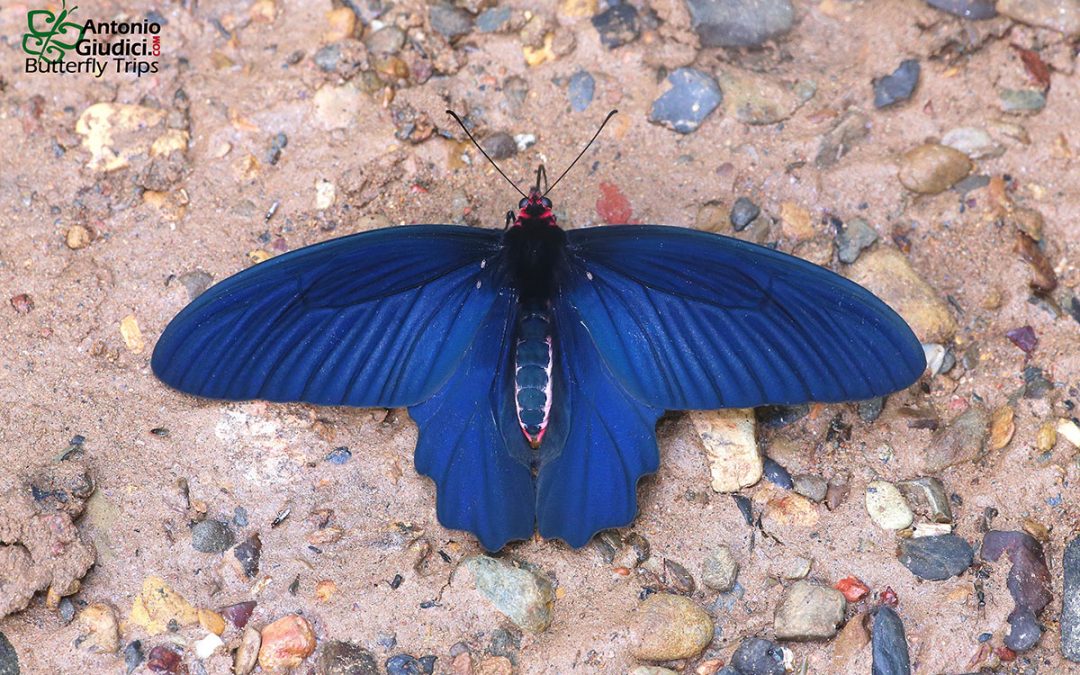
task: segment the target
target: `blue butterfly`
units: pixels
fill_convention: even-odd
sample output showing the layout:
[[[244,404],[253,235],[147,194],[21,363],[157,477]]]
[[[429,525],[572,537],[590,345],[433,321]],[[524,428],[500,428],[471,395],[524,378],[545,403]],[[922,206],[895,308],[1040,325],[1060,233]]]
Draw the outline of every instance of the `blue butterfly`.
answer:
[[[719,235],[675,227],[625,224],[563,231],[557,224],[551,202],[540,189],[542,169],[502,231],[443,225],[393,227],[339,238],[290,252],[243,271],[208,289],[177,315],[159,338],[150,365],[159,379],[180,391],[211,398],[375,407],[407,407],[419,430],[414,466],[437,485],[437,518],[446,528],[471,531],[489,551],[538,532],[580,548],[599,530],[627,525],[637,516],[637,480],[659,468],[655,423],[666,409],[704,409],[869,399],[910,386],[926,368],[923,349],[905,321],[867,290],[825,269],[777,251]]]

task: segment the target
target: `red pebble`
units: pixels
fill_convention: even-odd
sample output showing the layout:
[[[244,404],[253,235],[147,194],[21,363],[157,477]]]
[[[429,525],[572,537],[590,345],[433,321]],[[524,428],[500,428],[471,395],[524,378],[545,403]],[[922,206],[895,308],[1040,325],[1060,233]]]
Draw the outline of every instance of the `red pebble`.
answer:
[[[1005,646],[1000,646],[995,649],[995,653],[1002,662],[1010,662],[1015,660],[1017,656],[1016,652]]]
[[[247,624],[257,603],[254,601],[245,601],[221,608],[218,612],[239,629],[243,629]]]
[[[856,602],[866,596],[869,592],[869,587],[856,577],[852,576],[848,576],[838,581],[834,588],[842,593],[848,602]]]
[[[617,186],[606,182],[601,182],[599,186],[601,196],[596,203],[596,212],[605,223],[614,224],[629,223],[632,215],[632,209],[629,201],[622,193]]]
[[[1037,346],[1038,340],[1033,328],[1028,324],[1019,328],[1013,329],[1006,332],[1006,337],[1016,346],[1026,353],[1029,354],[1033,352]]]
[[[898,594],[889,586],[887,586],[879,595],[878,599],[880,604],[894,607],[898,606]]]
[[[21,314],[25,314],[31,311],[34,307],[34,303],[31,297],[25,293],[21,293],[10,298],[10,303],[17,313]]]
[[[181,665],[181,655],[169,647],[162,645],[158,645],[153,648],[148,655],[147,666],[150,671],[157,673],[168,673],[173,674],[178,673]]]

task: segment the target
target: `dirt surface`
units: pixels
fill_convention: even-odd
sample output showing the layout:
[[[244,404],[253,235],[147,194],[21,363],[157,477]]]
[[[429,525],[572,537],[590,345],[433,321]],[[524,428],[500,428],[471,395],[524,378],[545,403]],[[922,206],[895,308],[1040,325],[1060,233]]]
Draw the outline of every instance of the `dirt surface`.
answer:
[[[480,136],[534,134],[536,144],[499,162],[510,176],[525,183],[540,161],[556,172],[570,161],[611,107],[621,112],[553,198],[563,227],[598,226],[613,209],[635,222],[707,227],[731,235],[726,211],[743,195],[761,207],[765,224],[740,233],[838,269],[831,218],[863,218],[880,235],[875,247],[900,247],[915,271],[947,304],[958,329],[941,337],[959,361],[953,369],[890,397],[876,422],[861,421],[853,405],[826,405],[787,427],[758,430],[761,447],[793,474],[850,475],[851,495],[835,507],[784,514],[784,491],[765,480],[746,490],[771,537],[747,525],[731,496],[713,493],[703,447],[688,416],[671,413],[658,427],[663,467],[642,483],[635,532],[649,540],[653,562],[670,558],[698,577],[707,553],[725,543],[739,560],[742,595],[727,602],[700,584],[690,595],[716,622],[715,638],[702,655],[667,666],[711,674],[747,636],[772,637],[774,612],[789,583],[777,572],[798,556],[813,560],[809,577],[830,585],[853,574],[873,590],[847,614],[866,612],[889,586],[898,598],[915,672],[1071,672],[1060,651],[1061,552],[1078,528],[1078,448],[1060,435],[1049,449],[1037,449],[1039,428],[1073,416],[1080,370],[1080,325],[1068,312],[1080,280],[1080,170],[1074,156],[1080,107],[1073,44],[1059,33],[1001,19],[969,23],[913,0],[795,2],[795,27],[759,49],[700,49],[679,0],[642,1],[641,36],[616,50],[603,46],[590,20],[542,3],[513,2],[509,31],[465,34],[451,44],[427,28],[427,7],[406,1],[380,18],[426,36],[423,59],[409,46],[396,62],[364,53],[329,73],[315,61],[318,50],[335,40],[329,2],[257,1],[203,3],[98,2],[79,6],[77,18],[162,17],[160,72],[143,75],[26,74],[20,42],[30,5],[6,2],[0,10],[0,464],[15,476],[48,469],[76,435],[97,488],[77,526],[97,550],[97,561],[74,596],[75,608],[106,602],[120,617],[121,643],[181,645],[191,672],[229,673],[226,650],[199,662],[190,646],[206,632],[191,626],[153,637],[129,619],[145,578],[160,577],[197,608],[257,599],[253,626],[302,612],[320,640],[353,640],[383,662],[393,654],[438,655],[436,672],[450,672],[452,645],[465,641],[480,661],[505,651],[521,673],[626,672],[635,667],[626,618],[655,579],[648,569],[614,570],[598,550],[539,541],[512,544],[504,554],[534,564],[556,587],[552,624],[543,634],[521,633],[480,594],[458,563],[481,550],[469,534],[444,530],[435,520],[434,485],[411,468],[416,429],[405,412],[205,402],[169,390],[151,375],[148,358],[163,327],[209,278],[218,281],[264,257],[351,232],[397,223],[457,222],[497,228],[518,197],[465,143],[443,109],[466,113]],[[980,633],[1000,648],[1011,606],[1003,563],[940,582],[920,581],[896,560],[897,536],[871,523],[862,500],[867,482],[924,476],[934,431],[971,405],[1013,408],[1015,431],[1004,445],[936,473],[953,497],[954,532],[977,546],[986,509],[997,509],[992,528],[1045,527],[1053,600],[1040,617],[1047,630],[1036,648],[1015,658],[980,648]],[[782,112],[774,124],[751,124],[723,104],[686,136],[647,120],[668,69],[689,64],[706,73],[737,72]],[[120,672],[124,656],[79,648],[80,622],[66,623],[40,594],[27,609],[0,620],[24,673]],[[903,153],[956,127],[985,127],[1004,152],[975,160],[973,173],[998,179],[967,193],[914,194],[896,178]],[[204,517],[234,521],[238,542],[257,532],[263,544],[258,574],[248,579],[222,554],[195,551],[189,524]],[[870,647],[834,661],[835,641],[783,642],[810,673],[869,672]],[[1000,91],[1035,87],[1017,46],[1036,50],[1052,82],[1043,111],[1003,114]],[[1033,266],[1016,251],[1019,207],[1036,210],[1045,221],[1034,235],[1057,286],[1032,300]],[[921,80],[910,102],[875,110],[871,83],[909,57],[921,61]],[[853,110],[865,114],[867,131],[837,162],[816,161],[823,138]],[[595,94],[585,111],[571,111],[566,81],[583,68],[595,78]],[[1023,397],[1025,367],[1040,367],[1051,386],[1037,397]],[[522,44],[543,45],[553,35],[551,59],[530,67]],[[1029,355],[1005,335],[1030,325],[1039,341]],[[795,105],[788,84],[813,82],[813,96]],[[491,649],[498,628],[521,638],[518,647]],[[318,181],[334,184],[333,204],[317,203]],[[324,459],[340,445],[353,453],[343,465]],[[828,433],[838,415],[851,438]],[[337,585],[328,598],[315,590],[326,579]]]

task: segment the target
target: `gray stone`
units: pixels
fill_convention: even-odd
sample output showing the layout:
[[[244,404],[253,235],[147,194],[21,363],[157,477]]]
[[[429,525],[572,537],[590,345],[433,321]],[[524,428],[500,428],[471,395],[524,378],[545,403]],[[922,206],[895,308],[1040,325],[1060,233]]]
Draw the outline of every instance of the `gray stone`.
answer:
[[[843,224],[838,228],[836,240],[838,255],[838,259],[845,264],[850,264],[856,261],[861,252],[873,244],[878,238],[877,231],[861,218],[855,218]]]
[[[12,644],[4,634],[0,631],[0,675],[19,675],[20,670],[18,655]]]
[[[477,590],[492,603],[497,610],[523,629],[536,633],[546,630],[551,621],[551,611],[554,600],[554,593],[550,583],[547,579],[527,569],[515,566],[503,560],[484,555],[468,558],[465,565],[474,576]]]
[[[953,519],[949,502],[944,486],[940,480],[934,477],[920,477],[896,483],[898,488],[904,496],[911,508],[917,513],[935,523],[952,523]]]
[[[379,675],[379,669],[376,660],[370,652],[351,642],[332,640],[323,645],[316,664],[316,675]]]
[[[731,209],[729,217],[731,224],[736,231],[743,231],[760,213],[760,208],[747,197],[743,196],[736,199]]]
[[[451,5],[439,3],[429,7],[429,18],[432,29],[450,40],[463,36],[471,31],[473,22],[471,15],[463,9]]]
[[[789,31],[794,23],[795,13],[790,0],[687,0],[687,6],[690,12],[694,29],[698,33],[702,47],[758,47],[768,40],[782,35]]]
[[[580,70],[570,77],[568,84],[567,93],[572,111],[581,112],[588,108],[593,99],[595,90],[595,81],[592,75],[586,71]]]
[[[730,665],[738,675],[785,675],[783,651],[781,647],[772,641],[755,637],[750,637],[742,641],[732,656]]]
[[[798,581],[790,587],[777,608],[774,618],[774,629],[776,638],[784,640],[804,640],[829,639],[835,635],[838,627],[845,620],[846,600],[839,591],[807,581]]]
[[[703,561],[702,583],[709,588],[722,592],[728,592],[734,587],[739,569],[739,564],[727,546],[720,545]]]
[[[935,431],[927,448],[926,468],[931,472],[937,472],[949,467],[975,459],[984,449],[990,421],[989,413],[982,406],[974,405],[953,419],[947,426]]]
[[[873,81],[874,99],[874,106],[880,109],[906,101],[911,97],[918,83],[921,69],[918,61],[914,59],[908,59],[901,62],[894,72]]]
[[[649,115],[650,121],[663,125],[680,133],[687,134],[697,129],[704,120],[722,101],[722,92],[714,79],[702,71],[691,68],[681,68],[672,72],[667,79],[671,88],[653,102]]]
[[[592,17],[591,22],[598,32],[601,43],[611,50],[636,40],[639,35],[638,11],[634,6],[628,3],[620,3],[616,2],[603,11]]]
[[[233,546],[235,542],[235,536],[227,524],[219,520],[208,519],[200,522],[192,527],[192,546],[195,550],[206,553],[221,553]]]
[[[403,47],[405,39],[405,35],[403,31],[395,26],[390,25],[373,32],[364,39],[364,43],[369,51],[374,54],[383,55],[396,54]]]
[[[476,28],[481,32],[488,33],[503,31],[508,25],[512,16],[512,9],[506,5],[485,10],[478,15],[476,21]]]
[[[866,114],[856,110],[852,110],[839,119],[833,127],[821,137],[814,161],[817,168],[828,168],[836,164],[859,142],[866,138],[869,133],[870,121]]]
[[[1002,112],[1013,113],[1038,112],[1046,106],[1046,96],[1044,91],[1033,89],[1003,89],[998,93]]]
[[[495,160],[500,160],[508,158],[516,154],[518,150],[516,142],[512,136],[505,132],[497,132],[485,138],[482,143],[484,149],[491,158]]]
[[[995,0],[926,0],[929,5],[946,12],[970,20],[980,20],[992,18],[998,14],[995,8]]]
[[[1063,603],[1061,619],[1061,651],[1065,658],[1075,662],[1080,662],[1080,535],[1066,545],[1063,557]]]
[[[896,612],[887,605],[881,605],[874,614],[871,633],[872,645],[872,675],[910,675],[911,671],[909,651],[902,621]]]
[[[971,566],[973,559],[973,551],[971,546],[965,539],[953,534],[915,538],[901,540],[899,561],[916,576],[925,580],[938,581],[961,575]]]
[[[817,503],[824,501],[828,487],[828,483],[823,477],[811,474],[798,474],[793,477],[793,487],[795,492]]]
[[[1080,4],[1074,0],[998,0],[996,7],[998,12],[1015,20],[1031,25],[1051,29],[1072,36],[1080,35]]]
[[[1017,605],[1007,618],[1010,629],[1003,641],[1006,647],[1018,653],[1028,651],[1037,645],[1043,632],[1034,613],[1029,609]]]

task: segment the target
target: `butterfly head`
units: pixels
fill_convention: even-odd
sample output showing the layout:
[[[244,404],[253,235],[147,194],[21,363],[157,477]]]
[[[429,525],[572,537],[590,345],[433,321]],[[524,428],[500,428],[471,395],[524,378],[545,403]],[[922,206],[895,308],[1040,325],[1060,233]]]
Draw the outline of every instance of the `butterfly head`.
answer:
[[[519,209],[514,224],[519,227],[526,224],[533,225],[538,224],[552,226],[556,226],[556,218],[552,211],[552,204],[551,200],[543,196],[538,187],[532,187],[528,196],[520,200],[518,205]]]

